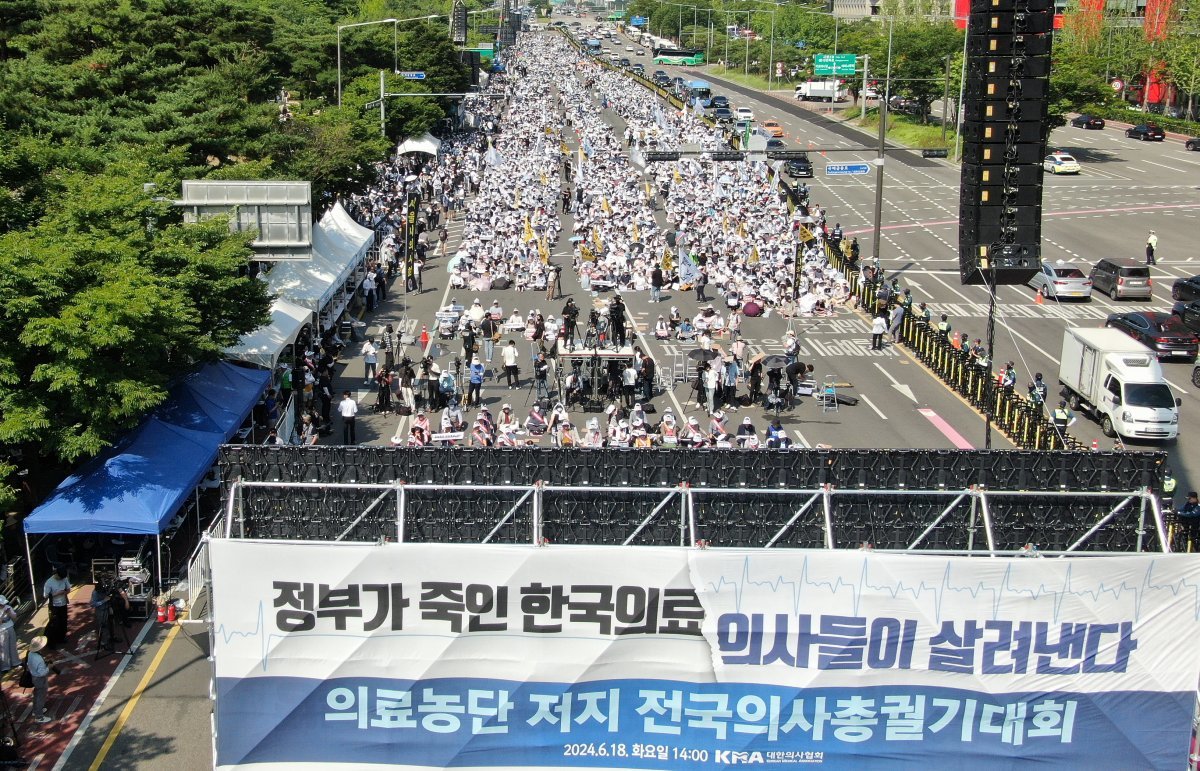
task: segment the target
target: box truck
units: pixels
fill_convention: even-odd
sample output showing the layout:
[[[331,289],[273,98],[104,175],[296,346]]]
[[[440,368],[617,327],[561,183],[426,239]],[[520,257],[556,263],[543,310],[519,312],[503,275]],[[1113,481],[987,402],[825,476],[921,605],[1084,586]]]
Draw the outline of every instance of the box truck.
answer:
[[[1161,367],[1153,351],[1116,329],[1102,328],[1067,328],[1064,333],[1059,379],[1070,407],[1074,410],[1088,412],[1099,422],[1105,435],[1115,437],[1170,440],[1178,435],[1180,399],[1175,398],[1164,378]]]
[[[795,85],[794,94],[796,99],[804,101],[820,101],[831,102],[842,101],[846,95],[846,89],[839,80],[820,80],[818,81],[809,81]]]

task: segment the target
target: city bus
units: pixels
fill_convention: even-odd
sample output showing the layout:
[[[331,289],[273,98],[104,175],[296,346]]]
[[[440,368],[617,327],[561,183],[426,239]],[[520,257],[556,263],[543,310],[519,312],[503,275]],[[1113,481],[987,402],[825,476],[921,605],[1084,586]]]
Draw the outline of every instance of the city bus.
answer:
[[[704,55],[702,51],[668,48],[661,48],[654,51],[653,60],[654,64],[681,65],[687,65],[692,66],[704,64]]]
[[[704,81],[700,80],[696,80],[688,83],[688,100],[691,101],[698,98],[703,106],[707,105],[712,96],[711,85]]]

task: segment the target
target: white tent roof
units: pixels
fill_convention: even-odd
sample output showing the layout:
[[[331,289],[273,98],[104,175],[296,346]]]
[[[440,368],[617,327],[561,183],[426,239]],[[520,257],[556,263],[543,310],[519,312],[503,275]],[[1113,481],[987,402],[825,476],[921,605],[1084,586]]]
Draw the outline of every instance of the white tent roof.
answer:
[[[273,293],[318,314],[342,288],[344,283],[364,260],[373,240],[373,232],[357,224],[339,203],[328,211],[314,230],[312,260],[307,262],[290,262],[276,266],[269,275],[268,287]]]
[[[280,354],[285,347],[293,342],[301,328],[312,321],[312,311],[283,299],[275,299],[271,309],[272,322],[243,337],[236,346],[226,349],[225,353],[230,358],[272,369],[276,366]]]
[[[402,155],[408,153],[422,153],[430,155],[437,155],[441,142],[440,140],[428,133],[419,138],[410,138],[403,141],[397,148],[397,155]]]

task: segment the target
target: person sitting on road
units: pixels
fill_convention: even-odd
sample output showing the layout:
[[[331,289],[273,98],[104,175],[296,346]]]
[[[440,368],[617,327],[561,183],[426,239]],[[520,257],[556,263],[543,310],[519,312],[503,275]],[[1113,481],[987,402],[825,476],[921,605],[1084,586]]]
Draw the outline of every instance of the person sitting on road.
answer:
[[[690,340],[694,339],[696,335],[696,331],[691,322],[686,318],[681,321],[677,331],[677,339],[682,340]]]
[[[659,314],[654,330],[654,337],[658,340],[667,340],[670,336],[670,328],[664,316]]]

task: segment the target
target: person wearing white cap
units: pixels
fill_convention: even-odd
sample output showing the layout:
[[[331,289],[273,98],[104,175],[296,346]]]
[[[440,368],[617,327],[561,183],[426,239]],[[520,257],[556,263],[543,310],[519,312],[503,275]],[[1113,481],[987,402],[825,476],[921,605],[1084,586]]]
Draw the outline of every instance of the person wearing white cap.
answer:
[[[600,430],[598,418],[590,418],[586,425],[586,433],[583,439],[582,446],[592,448],[600,448],[604,446],[604,437]]]
[[[736,433],[736,439],[739,446],[744,447],[748,444],[751,438],[757,440],[757,433],[752,423],[751,419],[748,415],[743,420]]]
[[[17,618],[16,613],[5,596],[0,595],[0,673],[6,672],[18,665],[20,661],[16,643],[17,642],[14,624]]]
[[[41,723],[50,722],[51,718],[45,714],[45,705],[48,686],[48,679],[51,669],[41,652],[49,644],[46,636],[37,636],[31,641],[26,658],[26,666],[33,684],[34,695],[33,716],[36,722]]]

